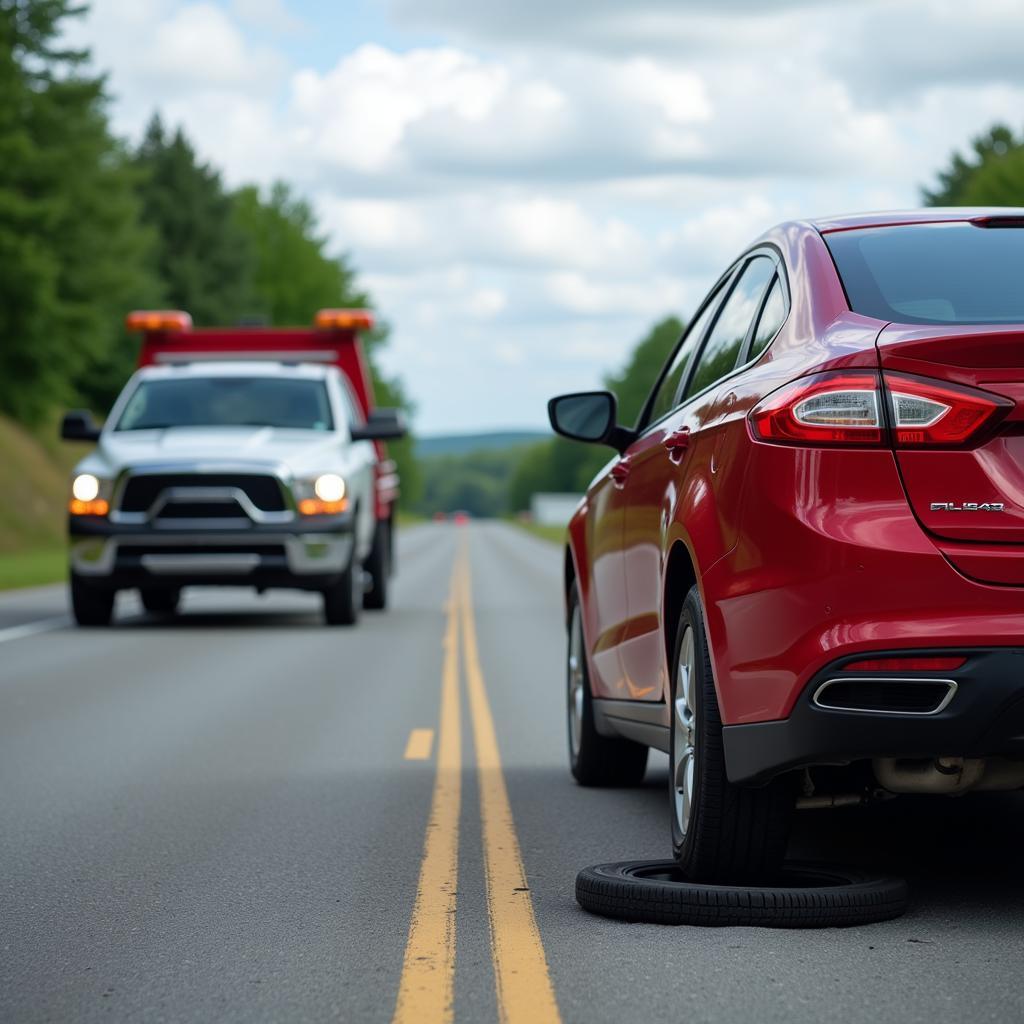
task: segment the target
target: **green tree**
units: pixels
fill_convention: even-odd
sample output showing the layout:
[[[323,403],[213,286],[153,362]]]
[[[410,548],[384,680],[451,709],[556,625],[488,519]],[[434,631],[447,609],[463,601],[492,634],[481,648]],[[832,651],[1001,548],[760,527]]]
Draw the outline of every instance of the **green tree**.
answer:
[[[165,288],[168,305],[188,311],[198,325],[230,325],[250,314],[254,299],[252,288],[253,256],[251,239],[236,221],[232,196],[224,190],[218,171],[198,161],[195,151],[180,128],[169,135],[158,115],[153,115],[133,161],[140,175],[139,188],[143,219],[157,234],[156,266]]]
[[[929,206],[1019,206],[1024,205],[1024,138],[1015,135],[1009,127],[998,123],[972,141],[970,153],[965,157],[956,151],[952,156],[948,167],[938,173],[938,186],[931,190],[922,189],[922,199]]]
[[[675,345],[682,336],[684,325],[676,316],[669,316],[654,325],[643,339],[636,345],[622,370],[605,377],[605,386],[617,396],[619,421],[624,424],[634,424],[661,368]]]
[[[92,390],[94,368],[114,359],[124,339],[118,327],[124,307],[158,295],[158,285],[149,268],[152,237],[140,227],[132,173],[122,152],[108,131],[102,79],[83,72],[87,54],[60,47],[64,18],[83,12],[64,0],[0,0],[0,409],[28,422],[39,420],[55,403],[70,401]]]

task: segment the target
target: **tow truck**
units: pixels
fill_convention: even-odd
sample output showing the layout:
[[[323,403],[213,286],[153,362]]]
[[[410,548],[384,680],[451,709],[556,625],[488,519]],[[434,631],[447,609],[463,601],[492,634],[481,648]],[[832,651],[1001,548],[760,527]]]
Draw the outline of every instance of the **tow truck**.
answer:
[[[328,625],[355,624],[361,608],[384,609],[394,565],[393,538],[400,479],[384,445],[407,432],[401,410],[377,408],[359,333],[374,327],[370,310],[323,309],[309,328],[194,328],[189,314],[179,310],[134,311],[125,319],[129,331],[142,333],[139,366],[117,399],[102,428],[85,409],[66,413],[60,434],[64,439],[95,442],[97,447],[74,468],[69,500],[70,594],[74,619],[82,626],[110,625],[118,590],[137,589],[147,612],[174,615],[184,587],[218,585],[296,588],[321,592]]]

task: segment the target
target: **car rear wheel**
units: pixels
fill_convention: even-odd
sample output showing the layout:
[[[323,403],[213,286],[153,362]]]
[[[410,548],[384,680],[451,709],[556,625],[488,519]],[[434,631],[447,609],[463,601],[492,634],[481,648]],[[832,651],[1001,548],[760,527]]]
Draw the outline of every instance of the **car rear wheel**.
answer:
[[[582,618],[577,589],[574,582],[570,594],[569,621],[567,653],[567,717],[570,770],[580,785],[606,787],[638,785],[644,777],[648,755],[648,747],[625,739],[601,736],[596,730],[582,627]]]
[[[782,777],[761,788],[742,788],[727,781],[721,722],[698,587],[693,586],[685,600],[676,634],[672,680],[669,790],[673,851],[682,874],[693,881],[734,883],[770,881],[780,869],[787,844],[791,816],[795,800],[795,788],[791,777]]]
[[[391,524],[389,520],[379,520],[376,525],[372,549],[363,566],[370,578],[370,585],[363,598],[364,608],[378,610],[386,609],[388,596],[388,583],[391,572]]]
[[[176,612],[180,602],[181,592],[178,588],[143,588],[140,592],[141,601],[146,611],[152,614],[165,615],[171,615]]]
[[[79,626],[108,626],[111,622],[116,592],[91,585],[73,572],[70,579],[70,592],[73,617]]]
[[[348,566],[336,583],[324,591],[323,597],[324,617],[328,625],[350,626],[357,622],[363,598],[362,571],[357,561],[353,538],[353,549]]]

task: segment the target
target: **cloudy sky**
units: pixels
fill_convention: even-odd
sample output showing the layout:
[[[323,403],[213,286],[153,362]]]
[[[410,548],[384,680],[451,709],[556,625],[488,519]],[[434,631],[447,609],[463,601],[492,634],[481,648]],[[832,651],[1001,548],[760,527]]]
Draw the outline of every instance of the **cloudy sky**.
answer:
[[[337,252],[348,252],[393,330],[386,369],[400,373],[418,404],[417,428],[423,433],[543,425],[550,394],[597,385],[655,320],[671,312],[686,316],[728,261],[767,226],[789,217],[913,205],[950,153],[994,121],[1024,122],[1024,9],[1017,0],[828,0],[503,0],[98,0],[79,31],[109,76],[115,130],[135,140],[154,108],[184,127],[204,157],[222,169],[230,185],[287,178],[312,200]]]

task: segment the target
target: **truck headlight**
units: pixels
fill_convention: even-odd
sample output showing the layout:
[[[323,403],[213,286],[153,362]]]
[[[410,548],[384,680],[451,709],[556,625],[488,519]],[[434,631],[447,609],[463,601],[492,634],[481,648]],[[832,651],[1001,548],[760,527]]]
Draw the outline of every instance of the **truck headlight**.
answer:
[[[297,506],[300,514],[309,516],[318,515],[338,514],[346,510],[348,503],[346,495],[347,488],[343,477],[333,473],[327,473],[310,480],[297,482],[296,488]]]
[[[92,474],[84,473],[75,476],[72,482],[71,491],[71,497],[68,508],[71,514],[82,516],[106,516],[109,511],[109,502],[108,497],[109,481],[101,479]]]
[[[336,474],[323,474],[317,478],[314,484],[314,492],[317,498],[326,503],[339,503],[345,498],[346,488],[343,478]]]

